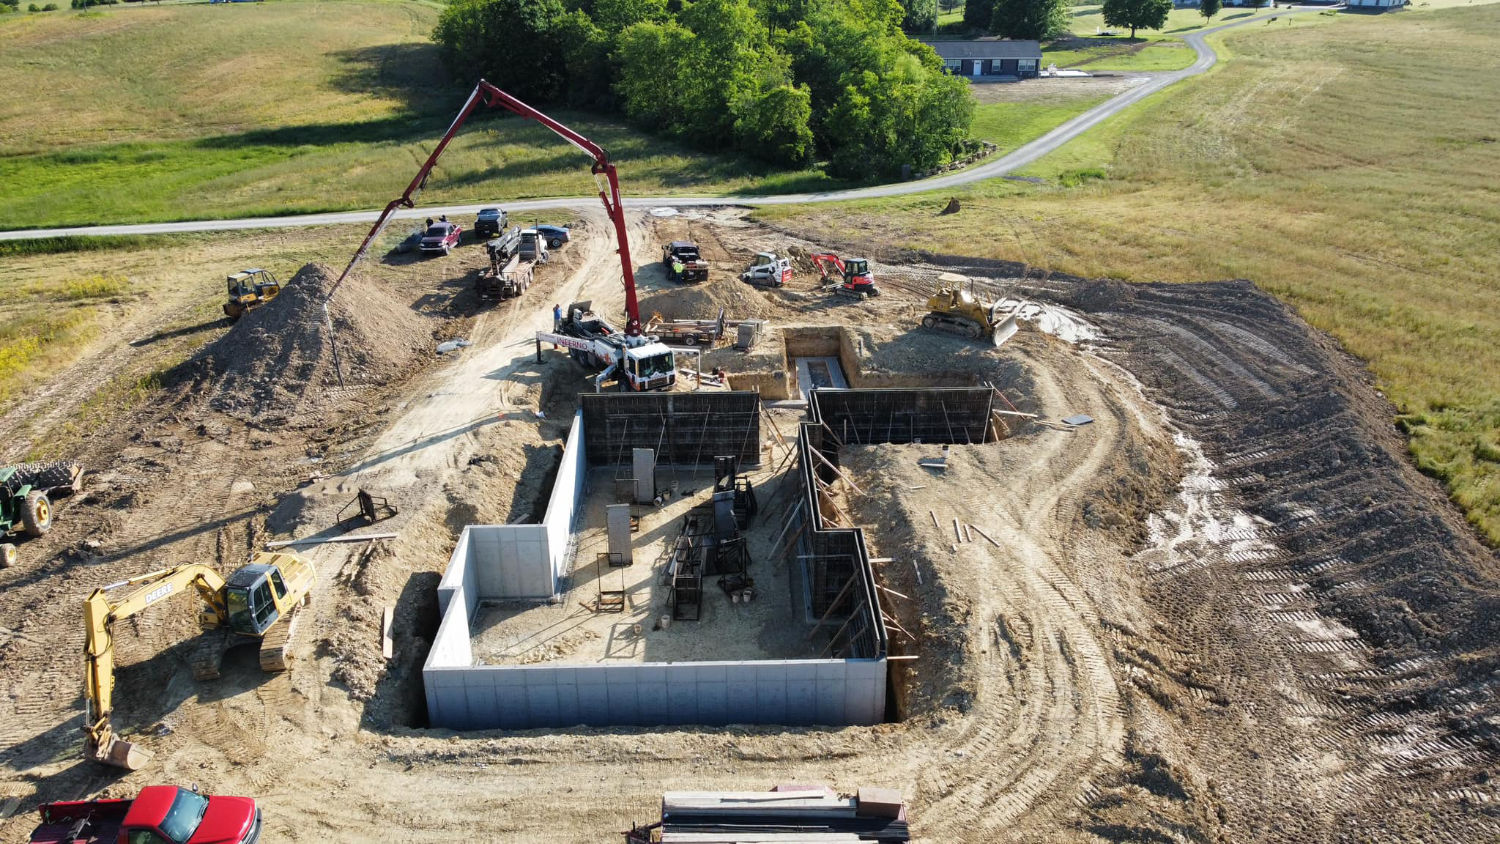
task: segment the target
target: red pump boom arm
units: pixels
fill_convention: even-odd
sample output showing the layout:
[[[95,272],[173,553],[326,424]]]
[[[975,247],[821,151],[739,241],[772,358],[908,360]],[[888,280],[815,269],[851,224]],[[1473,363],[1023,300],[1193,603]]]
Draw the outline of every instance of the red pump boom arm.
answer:
[[[492,107],[501,107],[523,117],[537,121],[594,159],[592,172],[596,177],[603,175],[608,183],[599,185],[599,194],[616,232],[626,298],[626,336],[641,336],[642,330],[616,169],[603,148],[582,135],[486,81],[481,79],[444,135],[401,196],[388,204],[344,271],[328,293],[329,299],[365,255],[397,209],[414,207],[414,195],[422,189],[436,161],[479,103]]]

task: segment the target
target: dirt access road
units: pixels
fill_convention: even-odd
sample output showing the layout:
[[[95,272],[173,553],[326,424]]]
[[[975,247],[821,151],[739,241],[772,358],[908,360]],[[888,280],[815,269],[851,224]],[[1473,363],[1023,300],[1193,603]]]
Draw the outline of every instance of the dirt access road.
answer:
[[[1085,411],[1097,421],[1073,431],[1039,423],[998,444],[957,450],[949,475],[919,471],[910,448],[846,455],[871,483],[850,505],[866,515],[875,547],[898,562],[881,574],[905,599],[886,607],[917,640],[905,687],[908,720],[867,729],[593,729],[467,736],[422,729],[419,670],[435,618],[431,592],[463,523],[508,521],[536,498],[578,377],[560,354],[534,365],[529,333],[574,288],[617,306],[617,270],[602,230],[588,225],[525,298],[481,313],[459,358],[318,406],[305,393],[275,426],[215,409],[220,370],[204,363],[82,455],[104,476],[18,568],[0,574],[0,809],[174,781],[261,799],[273,840],[367,840],[376,828],[406,840],[606,841],[632,821],[654,817],[661,789],[759,788],[788,781],[891,785],[907,792],[921,841],[1490,840],[1500,831],[1494,815],[1494,556],[1480,549],[1430,483],[1405,465],[1393,435],[1379,433],[1380,403],[1350,364],[1270,298],[1244,284],[1129,289],[1077,280],[1019,281],[995,266],[963,268],[1007,290],[1083,311],[1101,334],[1090,346],[1073,346],[1028,327],[1000,351],[913,330],[935,263],[889,261],[877,268],[888,292],[865,303],[816,297],[805,272],[785,291],[764,291],[718,279],[772,321],[850,326],[871,362],[928,382],[982,373],[1025,410],[1050,419]],[[93,588],[160,562],[206,555],[228,569],[263,537],[321,529],[348,486],[386,483],[402,503],[395,542],[315,552],[322,587],[303,626],[292,671],[267,679],[242,652],[215,685],[194,684],[184,659],[193,619],[182,607],[121,625],[119,725],[158,754],[151,768],[125,777],[80,761],[76,601]],[[465,312],[452,270],[434,261],[382,290],[415,305],[452,295],[442,314]],[[723,256],[803,245],[792,235],[728,221],[713,231]],[[927,511],[973,522],[1000,543],[953,541]],[[382,608],[396,607],[396,659],[380,660],[376,633]],[[655,225],[631,220],[636,255],[653,255]],[[30,819],[0,820],[0,837],[24,838]],[[313,470],[336,470],[337,482],[300,486]],[[640,273],[651,298],[661,273]]]

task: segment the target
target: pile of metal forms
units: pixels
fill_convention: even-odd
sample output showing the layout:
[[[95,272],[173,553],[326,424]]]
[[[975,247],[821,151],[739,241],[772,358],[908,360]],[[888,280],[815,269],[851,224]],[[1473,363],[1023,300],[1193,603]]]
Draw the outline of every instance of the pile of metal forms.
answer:
[[[900,792],[891,789],[861,788],[855,796],[841,796],[825,786],[780,786],[768,792],[666,792],[663,797],[661,821],[624,833],[627,844],[839,844],[894,844],[911,841],[906,811]]]

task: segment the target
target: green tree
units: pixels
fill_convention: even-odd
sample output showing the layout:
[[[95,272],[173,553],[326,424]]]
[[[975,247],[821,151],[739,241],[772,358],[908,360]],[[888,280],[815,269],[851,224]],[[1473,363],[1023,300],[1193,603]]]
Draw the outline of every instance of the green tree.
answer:
[[[781,84],[742,98],[734,104],[736,139],[741,149],[776,162],[791,165],[805,164],[811,159],[814,148],[814,136],[810,125],[811,97],[807,87]]]
[[[1159,30],[1164,26],[1172,9],[1172,0],[1104,0],[1102,12],[1106,25],[1129,27],[1131,31],[1130,38],[1135,39],[1137,28]]]
[[[560,0],[457,0],[443,11],[433,32],[442,59],[455,78],[469,83],[481,77],[524,99],[543,101],[553,100],[563,93],[565,77],[563,48],[557,26],[564,13]]]
[[[995,0],[989,31],[1007,38],[1044,40],[1066,31],[1069,11],[1065,0]]]
[[[973,30],[988,30],[993,14],[994,0],[967,0],[964,11],[963,20],[965,26]]]
[[[865,71],[850,79],[825,125],[830,149],[830,171],[839,176],[855,177],[896,173],[905,164],[919,171],[950,161],[952,152],[967,136],[974,109],[967,81],[931,68],[920,56],[906,52],[883,75]]]
[[[1222,10],[1222,0],[1201,0],[1199,11],[1204,18],[1210,20]]]
[[[635,23],[650,21],[663,21],[667,19],[667,0],[593,0],[591,12],[588,16],[597,27],[611,34],[617,34]]]
[[[647,22],[633,25],[620,34],[614,54],[620,77],[614,88],[627,115],[648,128],[667,128],[669,120],[682,113],[683,106],[679,81],[681,57],[690,49],[695,36],[676,22],[662,23]]]
[[[567,103],[592,108],[611,108],[614,104],[613,86],[617,76],[616,67],[610,56],[613,39],[610,34],[596,25],[589,15],[579,9],[562,16],[554,26],[562,52],[566,78],[565,89]]]
[[[904,13],[902,27],[907,33],[930,33],[935,29],[937,17],[937,0],[900,0]]]

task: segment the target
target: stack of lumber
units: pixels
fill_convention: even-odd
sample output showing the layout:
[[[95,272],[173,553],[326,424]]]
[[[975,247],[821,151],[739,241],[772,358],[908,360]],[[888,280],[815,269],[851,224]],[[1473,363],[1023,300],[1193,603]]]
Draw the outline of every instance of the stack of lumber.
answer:
[[[661,844],[844,844],[909,842],[910,838],[904,806],[899,792],[886,789],[861,789],[859,795],[845,798],[824,787],[784,786],[769,792],[665,792],[659,838]]]

